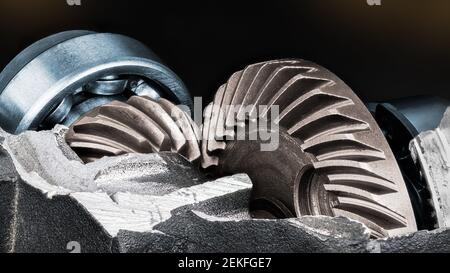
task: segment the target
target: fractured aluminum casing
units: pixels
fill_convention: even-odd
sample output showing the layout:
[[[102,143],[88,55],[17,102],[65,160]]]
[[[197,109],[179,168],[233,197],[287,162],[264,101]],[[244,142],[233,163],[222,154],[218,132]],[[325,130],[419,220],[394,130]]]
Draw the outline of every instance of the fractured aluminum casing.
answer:
[[[422,176],[426,179],[431,197],[430,201],[435,210],[435,215],[437,222],[437,227],[450,227],[450,140],[450,108],[448,108],[444,115],[439,127],[434,130],[423,132],[410,143],[410,149],[413,158],[416,163],[420,167]]]
[[[71,243],[79,243],[82,253],[102,252],[189,253],[262,253],[279,252],[283,253],[342,252],[450,252],[450,229],[440,229],[432,232],[424,231],[381,240],[370,240],[368,228],[359,222],[342,217],[314,216],[304,216],[292,219],[251,219],[248,210],[251,182],[243,175],[224,178],[217,181],[206,179],[187,166],[178,155],[170,154],[131,155],[102,159],[84,166],[64,141],[64,130],[57,130],[56,136],[50,132],[29,132],[16,137],[0,132],[0,252],[71,252]],[[165,164],[170,164],[171,169],[164,169]],[[51,166],[61,166],[58,171]]]

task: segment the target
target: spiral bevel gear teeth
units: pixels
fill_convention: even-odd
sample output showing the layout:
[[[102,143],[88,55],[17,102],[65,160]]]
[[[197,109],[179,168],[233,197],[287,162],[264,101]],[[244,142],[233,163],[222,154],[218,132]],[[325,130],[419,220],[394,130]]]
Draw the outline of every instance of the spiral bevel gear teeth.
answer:
[[[203,167],[217,166],[218,171],[224,173],[248,172],[254,183],[253,204],[255,211],[268,210],[278,217],[310,215],[344,216],[361,221],[371,229],[373,237],[383,237],[411,232],[417,229],[413,212],[404,181],[393,155],[381,131],[365,106],[346,84],[329,71],[313,63],[302,60],[277,60],[251,65],[232,75],[229,81],[219,89],[214,100],[206,109],[203,131],[202,149]],[[254,119],[256,113],[258,119],[267,118],[280,126],[280,148],[273,152],[262,152],[256,149],[255,141],[227,140],[226,136],[234,136],[236,128]],[[277,105],[281,114],[272,118],[270,108]],[[258,106],[267,106],[265,111],[258,113]],[[230,111],[231,106],[237,106],[239,111]]]
[[[199,160],[202,167],[220,174],[229,173],[248,173],[254,184],[250,207],[255,217],[290,217],[308,215],[344,216],[360,221],[371,229],[373,237],[383,237],[411,232],[417,229],[413,212],[403,178],[388,144],[368,110],[348,86],[329,71],[311,62],[293,59],[286,59],[255,64],[233,74],[227,83],[220,87],[213,100],[204,110],[204,122],[200,130],[188,115],[171,103],[163,99],[156,101],[141,97],[133,97],[126,103],[115,102],[98,108],[83,117],[72,126],[67,136],[67,141],[86,162],[106,156],[135,152],[149,152],[170,151],[179,152],[193,162]],[[276,132],[280,138],[279,147],[273,151],[261,151],[261,140],[249,140],[251,136],[267,130]],[[280,128],[251,127],[262,120],[277,124]],[[273,117],[271,109],[277,106],[280,114]],[[239,139],[240,128],[244,128],[245,138]]]
[[[133,96],[126,102],[114,101],[96,108],[82,117],[71,126],[66,136],[66,140],[69,144],[85,162],[91,162],[102,157],[118,155],[129,153],[145,153],[169,151],[178,152],[192,162],[199,160],[201,155],[198,139],[199,130],[196,124],[179,108],[167,100],[163,99],[156,101],[146,97]]]
[[[210,138],[211,118],[213,108],[213,104],[210,104],[205,108],[204,113],[204,119],[202,127],[202,133],[203,133],[201,142],[202,160],[201,164],[202,168],[206,169],[213,166],[217,166],[219,162],[219,160],[217,156],[210,155],[209,150],[209,142],[205,140],[207,140]]]

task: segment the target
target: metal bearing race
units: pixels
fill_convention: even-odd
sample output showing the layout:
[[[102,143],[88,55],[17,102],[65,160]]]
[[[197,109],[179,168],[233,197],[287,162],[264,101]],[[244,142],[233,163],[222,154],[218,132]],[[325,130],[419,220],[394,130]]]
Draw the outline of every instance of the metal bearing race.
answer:
[[[78,30],[59,33],[40,40],[27,48],[12,60],[6,67],[0,75],[0,127],[9,132],[17,134],[27,130],[47,129],[59,123],[70,125],[82,115],[96,107],[114,100],[126,101],[131,95],[144,95],[155,98],[161,97],[166,98],[175,103],[182,104],[192,108],[192,100],[183,82],[148,48],[137,40],[122,35],[107,33],[98,33]]]

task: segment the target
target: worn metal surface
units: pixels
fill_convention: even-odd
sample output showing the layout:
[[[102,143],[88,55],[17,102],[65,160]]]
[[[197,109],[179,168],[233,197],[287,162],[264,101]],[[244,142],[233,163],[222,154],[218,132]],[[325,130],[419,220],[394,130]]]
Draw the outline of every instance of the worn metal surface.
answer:
[[[433,215],[437,221],[436,228],[443,227],[450,227],[450,139],[450,108],[448,108],[443,117],[439,127],[433,130],[423,132],[411,141],[410,148],[413,159],[421,171],[421,175],[425,178],[431,196],[430,200],[425,200],[432,204],[435,211]]]
[[[29,132],[15,136],[0,131],[0,165],[8,169],[0,169],[1,207],[0,250],[8,252],[66,252],[66,245],[72,241],[80,242],[83,252],[108,252],[113,251],[112,241],[121,229],[133,232],[153,232],[153,227],[171,217],[171,211],[179,207],[200,202],[250,188],[252,184],[246,175],[227,177],[216,180],[208,178],[198,170],[190,167],[190,163],[177,153],[141,154],[102,159],[90,164],[83,164],[73,153],[63,140],[64,134],[61,127],[54,132]]]
[[[79,114],[79,110],[71,113],[72,107],[94,96],[99,96],[103,98],[113,95],[125,95],[124,90],[130,82],[122,77],[139,77],[136,81],[143,80],[157,84],[163,88],[157,90],[160,96],[172,99],[179,103],[192,107],[192,101],[186,88],[180,79],[147,47],[134,39],[121,35],[105,33],[97,33],[82,31],[70,31],[54,35],[37,42],[26,49],[9,64],[0,75],[0,126],[5,130],[12,133],[19,133],[29,129],[39,129],[45,120],[52,125],[59,123],[70,116]],[[80,90],[90,97],[80,96]],[[130,87],[131,91],[135,91],[135,87]],[[74,120],[77,116],[68,118]]]

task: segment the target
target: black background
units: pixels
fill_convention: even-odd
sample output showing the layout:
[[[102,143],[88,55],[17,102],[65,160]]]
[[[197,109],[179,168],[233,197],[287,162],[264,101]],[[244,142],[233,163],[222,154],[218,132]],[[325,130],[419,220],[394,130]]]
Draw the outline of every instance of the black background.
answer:
[[[184,80],[193,95],[204,96],[209,100],[216,90],[233,72],[241,69],[247,64],[277,58],[297,57],[314,61],[328,68],[342,78],[364,100],[381,100],[421,94],[438,95],[450,98],[448,75],[450,71],[450,0],[413,1],[409,0],[382,0],[382,6],[369,6],[365,0],[351,0],[225,1],[190,1],[82,0],[82,5],[78,7],[68,5],[65,0],[0,0],[0,67],[4,67],[14,56],[31,43],[48,35],[64,30],[81,29],[125,34],[143,42],[151,48]]]

